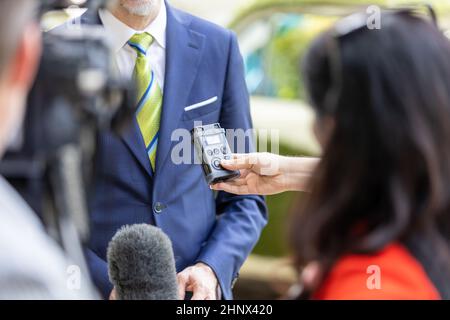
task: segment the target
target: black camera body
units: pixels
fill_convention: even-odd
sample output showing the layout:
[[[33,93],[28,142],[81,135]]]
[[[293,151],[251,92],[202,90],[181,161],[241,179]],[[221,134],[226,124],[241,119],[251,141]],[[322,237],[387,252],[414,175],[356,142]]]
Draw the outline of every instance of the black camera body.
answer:
[[[21,133],[0,164],[0,172],[19,192],[32,208],[42,219],[47,228],[57,241],[63,244],[73,242],[62,239],[68,234],[67,227],[61,226],[68,221],[73,222],[80,238],[85,242],[89,239],[89,222],[87,206],[87,196],[95,176],[98,136],[99,132],[110,131],[119,135],[132,124],[136,105],[134,84],[121,77],[115,65],[113,50],[103,27],[98,25],[67,23],[43,34],[43,52],[35,82],[28,98],[28,107]],[[42,0],[40,14],[66,7],[68,0]],[[107,0],[88,0],[84,5],[95,12],[106,5]]]
[[[201,160],[202,168],[206,178],[207,184],[212,185],[221,182],[227,181],[240,177],[240,171],[232,171],[224,169],[221,165],[221,161],[231,159],[231,155],[232,153],[225,135],[225,130],[217,123],[215,124],[195,127],[192,132],[193,141],[198,159]]]
[[[98,137],[99,132],[110,131],[118,135],[129,128],[134,118],[135,106],[135,89],[132,83],[120,77],[114,63],[114,53],[104,28],[98,25],[91,25],[67,23],[43,34],[43,52],[35,82],[28,98],[28,106],[22,131],[0,164],[0,172],[17,190],[40,217],[48,232],[62,248],[71,261],[82,269],[83,275],[88,273],[83,250],[82,243],[88,243],[90,234],[88,204],[89,190],[95,177]],[[65,8],[75,2],[67,0],[40,0],[39,21],[45,13]],[[109,0],[85,0],[78,3],[94,12],[105,7]]]

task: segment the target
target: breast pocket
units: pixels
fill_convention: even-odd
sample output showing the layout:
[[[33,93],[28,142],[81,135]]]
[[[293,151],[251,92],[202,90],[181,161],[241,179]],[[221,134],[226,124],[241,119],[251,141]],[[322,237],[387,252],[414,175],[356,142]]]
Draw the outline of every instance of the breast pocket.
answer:
[[[217,96],[208,99],[191,105],[185,107],[184,110],[183,120],[188,120],[199,119],[209,114],[220,111],[220,102]]]

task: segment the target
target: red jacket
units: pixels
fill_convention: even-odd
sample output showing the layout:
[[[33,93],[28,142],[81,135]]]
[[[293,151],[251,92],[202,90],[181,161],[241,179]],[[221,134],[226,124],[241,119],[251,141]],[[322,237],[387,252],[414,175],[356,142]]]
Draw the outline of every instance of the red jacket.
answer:
[[[339,300],[413,300],[417,299],[424,300],[435,300],[440,299],[439,293],[428,277],[421,265],[408,251],[405,247],[399,244],[393,244],[388,246],[379,253],[372,255],[361,255],[357,254],[345,256],[336,263],[322,285],[313,297],[314,299]]]

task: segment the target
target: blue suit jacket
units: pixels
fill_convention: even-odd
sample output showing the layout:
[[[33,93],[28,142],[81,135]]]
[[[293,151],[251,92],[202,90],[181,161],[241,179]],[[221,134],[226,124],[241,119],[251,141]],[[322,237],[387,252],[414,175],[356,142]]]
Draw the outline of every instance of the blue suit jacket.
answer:
[[[117,137],[107,132],[99,136],[99,153],[97,161],[97,173],[93,197],[90,202],[92,234],[87,258],[94,282],[106,298],[113,288],[108,279],[106,259],[106,251],[109,242],[118,229],[124,225],[150,223],[160,227],[172,240],[178,272],[198,262],[204,262],[214,270],[221,286],[223,298],[232,299],[232,287],[240,268],[256,243],[267,220],[267,212],[263,196],[238,196],[221,192],[215,196],[206,183],[200,165],[190,164],[175,165],[171,160],[171,151],[177,142],[171,141],[172,132],[178,128],[192,129],[195,121],[201,121],[204,125],[218,122],[226,129],[250,129],[252,125],[249,109],[249,98],[244,78],[244,68],[236,37],[232,32],[173,8],[167,4],[167,36],[166,67],[163,108],[156,164],[156,174],[153,174],[140,131],[136,122],[123,136]],[[191,111],[184,111],[185,107],[216,96],[217,102]],[[81,19],[81,24],[100,24],[98,13],[88,12]],[[247,147],[247,151],[253,151],[251,141]]]

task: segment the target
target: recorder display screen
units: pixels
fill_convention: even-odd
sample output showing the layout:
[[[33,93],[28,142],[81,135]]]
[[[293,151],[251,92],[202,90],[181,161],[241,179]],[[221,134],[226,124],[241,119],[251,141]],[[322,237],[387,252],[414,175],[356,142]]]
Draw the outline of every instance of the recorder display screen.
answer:
[[[213,145],[222,143],[221,142],[221,140],[219,135],[208,135],[210,136],[206,136],[205,138],[208,145]]]

